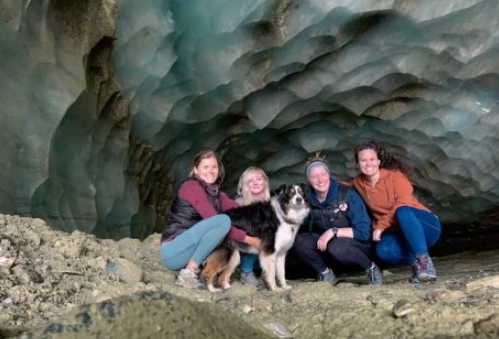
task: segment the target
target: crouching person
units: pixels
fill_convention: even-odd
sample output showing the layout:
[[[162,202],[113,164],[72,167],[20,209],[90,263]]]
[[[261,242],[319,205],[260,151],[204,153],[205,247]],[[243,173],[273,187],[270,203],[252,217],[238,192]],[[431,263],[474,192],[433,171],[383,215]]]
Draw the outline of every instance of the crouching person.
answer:
[[[364,203],[358,194],[352,188],[337,183],[331,176],[325,160],[317,156],[308,161],[306,169],[306,175],[309,186],[307,194],[307,199],[311,209],[309,216],[301,227],[294,244],[293,251],[299,259],[313,268],[317,273],[319,280],[328,282],[334,285],[338,284],[338,279],[329,264],[333,262],[345,266],[361,267],[366,273],[369,284],[378,285],[383,283],[382,272],[372,260],[370,240],[371,230],[371,222]]]
[[[187,179],[183,181],[173,202],[162,233],[160,252],[161,259],[166,268],[179,272],[175,284],[184,287],[198,289],[206,289],[205,284],[199,279],[199,267],[206,258],[221,242],[227,236],[239,242],[243,242],[255,247],[260,246],[260,239],[247,236],[244,231],[231,226],[230,218],[222,212],[238,206],[236,202],[232,200],[223,192],[219,190],[219,186],[224,176],[223,166],[214,151],[202,151],[195,156],[192,169]]]

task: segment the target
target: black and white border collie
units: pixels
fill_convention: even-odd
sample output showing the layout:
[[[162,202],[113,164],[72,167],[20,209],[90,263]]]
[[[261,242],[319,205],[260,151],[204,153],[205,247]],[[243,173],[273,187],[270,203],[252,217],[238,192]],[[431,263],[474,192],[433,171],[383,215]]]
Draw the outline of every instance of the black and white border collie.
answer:
[[[219,272],[218,283],[224,289],[230,289],[230,278],[240,261],[239,251],[248,253],[259,254],[260,264],[262,268],[262,277],[268,288],[273,291],[277,291],[276,276],[281,289],[290,289],[285,280],[285,258],[288,251],[292,246],[299,228],[310,211],[305,199],[304,187],[299,185],[282,185],[275,192],[269,201],[259,202],[229,210],[225,213],[230,217],[232,225],[246,231],[247,235],[260,238],[262,242],[259,249],[226,238],[208,257],[201,273],[206,282],[208,290],[213,292],[221,290],[214,287],[213,280]]]

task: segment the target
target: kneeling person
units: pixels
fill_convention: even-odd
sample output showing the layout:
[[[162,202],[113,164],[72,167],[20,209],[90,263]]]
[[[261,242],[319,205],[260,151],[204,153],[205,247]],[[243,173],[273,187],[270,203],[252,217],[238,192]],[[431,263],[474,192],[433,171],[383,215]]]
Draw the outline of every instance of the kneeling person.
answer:
[[[371,258],[370,236],[371,232],[371,222],[364,203],[358,194],[352,188],[337,183],[330,175],[328,166],[322,158],[316,157],[308,161],[306,169],[306,175],[309,185],[307,199],[310,206],[310,215],[301,227],[294,244],[293,251],[300,260],[309,265],[318,273],[318,280],[327,281],[334,285],[337,284],[338,280],[332,269],[325,264],[332,260],[342,265],[359,267],[365,270],[369,283],[377,285],[384,283],[381,271]]]

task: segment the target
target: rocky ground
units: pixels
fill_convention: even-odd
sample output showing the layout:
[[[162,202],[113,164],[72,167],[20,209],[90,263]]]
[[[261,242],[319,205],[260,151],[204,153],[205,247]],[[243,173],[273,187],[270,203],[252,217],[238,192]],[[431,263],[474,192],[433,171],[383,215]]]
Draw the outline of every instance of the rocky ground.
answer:
[[[234,282],[230,290],[219,293],[188,290],[174,286],[175,274],[163,268],[158,255],[159,235],[152,235],[144,241],[125,239],[118,241],[102,240],[80,232],[69,234],[52,230],[41,220],[0,214],[0,338],[75,338],[80,337],[107,338],[195,338],[199,337],[218,338],[436,338],[499,338],[499,250],[483,252],[470,252],[434,259],[440,277],[437,283],[413,284],[408,282],[409,270],[404,267],[389,268],[385,273],[386,285],[369,287],[363,274],[358,272],[341,275],[342,281],[335,288],[326,283],[304,280],[291,280],[292,290],[274,293]]]

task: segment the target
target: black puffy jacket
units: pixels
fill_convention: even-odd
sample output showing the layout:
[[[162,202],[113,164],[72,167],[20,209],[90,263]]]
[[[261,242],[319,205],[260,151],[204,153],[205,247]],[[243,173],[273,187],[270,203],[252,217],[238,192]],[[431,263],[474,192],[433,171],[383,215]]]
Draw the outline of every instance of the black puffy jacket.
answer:
[[[364,203],[359,195],[350,187],[337,183],[331,178],[331,183],[325,202],[319,202],[313,189],[309,188],[307,199],[310,205],[311,210],[309,216],[302,225],[300,231],[307,231],[320,234],[333,227],[343,228],[348,227],[352,228],[354,239],[361,241],[369,241],[371,234],[371,221]]]
[[[172,203],[168,217],[166,219],[165,227],[163,228],[161,241],[168,239],[173,239],[198,222],[203,219],[198,212],[188,203],[179,198],[177,194],[177,196]],[[215,201],[214,197],[209,194],[205,190],[208,201],[210,201],[216,210],[219,211],[218,201]],[[204,187],[197,178],[191,177],[182,182],[181,185],[190,180],[197,181],[204,190]]]
[[[340,209],[340,205],[347,203],[347,193],[348,187],[341,185],[337,185],[337,189],[334,190],[335,194],[331,194],[325,202],[319,205],[317,201],[312,198],[316,194],[311,190],[308,195],[309,199],[308,200],[310,207],[310,213],[308,218],[302,228],[303,231],[308,231],[321,234],[332,227],[336,227],[340,228],[345,227],[350,227],[350,221],[345,212]]]

